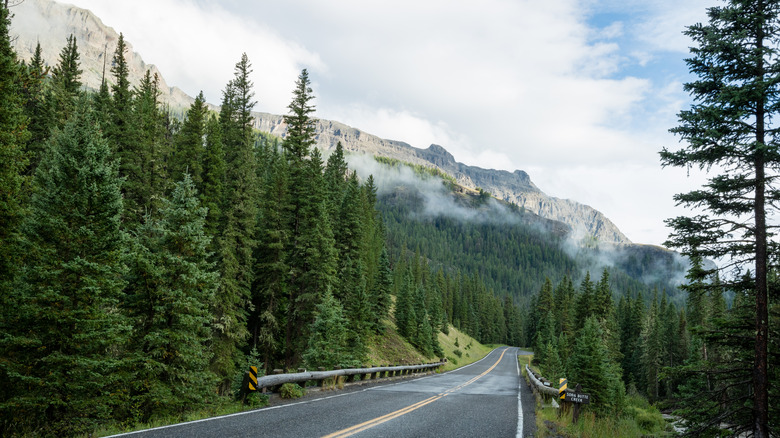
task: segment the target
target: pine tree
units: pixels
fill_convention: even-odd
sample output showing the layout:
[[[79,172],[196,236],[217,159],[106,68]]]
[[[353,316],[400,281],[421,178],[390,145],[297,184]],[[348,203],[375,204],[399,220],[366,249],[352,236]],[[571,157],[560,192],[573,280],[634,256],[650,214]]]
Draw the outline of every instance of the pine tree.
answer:
[[[0,239],[3,243],[0,247],[0,286],[11,280],[10,274],[15,264],[13,258],[12,245],[22,214],[22,192],[25,179],[22,174],[25,169],[26,163],[23,147],[29,136],[26,127],[28,121],[23,112],[23,106],[21,82],[22,69],[10,44],[9,30],[10,22],[8,9],[0,6],[0,99],[3,103],[0,107]]]
[[[108,396],[127,383],[119,381],[117,353],[125,343],[128,324],[118,308],[122,295],[124,267],[120,254],[124,240],[120,227],[122,204],[117,164],[101,134],[86,99],[81,97],[72,116],[50,141],[35,178],[36,190],[31,202],[31,214],[24,227],[25,247],[29,260],[11,298],[14,315],[7,323],[10,332],[6,340],[14,345],[9,375],[15,388],[25,388],[3,406],[13,406],[15,419],[23,424],[33,421],[47,434],[70,435],[90,433],[100,422],[108,419],[116,399]]]
[[[644,379],[643,386],[651,402],[657,401],[659,394],[659,374],[661,365],[662,351],[662,346],[661,331],[659,325],[659,310],[656,290],[653,297],[650,308],[643,321],[642,332],[642,365],[644,372]]]
[[[26,172],[27,175],[32,175],[41,159],[45,142],[49,135],[50,125],[50,114],[45,97],[48,92],[46,77],[50,71],[44,64],[40,43],[37,43],[33,56],[27,69],[23,90],[25,103],[24,104],[25,114],[29,120],[28,129],[30,137],[25,149],[27,153],[29,161]]]
[[[685,255],[714,259],[729,258],[729,266],[751,268],[755,303],[752,378],[752,404],[729,405],[741,411],[736,429],[750,428],[757,437],[768,437],[769,407],[768,347],[769,343],[768,310],[768,259],[772,232],[766,217],[773,214],[777,191],[774,172],[780,159],[774,140],[778,111],[775,97],[780,91],[780,68],[776,61],[780,39],[780,7],[773,1],[728,0],[724,6],[708,8],[709,23],[691,25],[685,33],[693,39],[692,57],[685,61],[698,79],[684,85],[695,101],[691,108],[678,113],[680,125],[671,130],[688,143],[678,151],[661,150],[661,159],[664,166],[693,167],[716,172],[702,189],[674,196],[677,203],[704,212],[692,217],[681,216],[667,221],[673,230],[667,245],[682,249]],[[739,276],[734,282],[742,283]]]
[[[350,360],[347,350],[347,321],[343,314],[343,310],[339,301],[334,298],[330,292],[326,292],[317,307],[316,316],[311,328],[308,340],[308,347],[303,355],[304,362],[310,367],[323,367],[330,369],[337,365],[342,365]]]
[[[310,101],[314,99],[307,70],[303,69],[296,82],[292,101],[288,107],[290,114],[285,116],[285,122],[289,125],[283,146],[290,154],[294,161],[300,161],[307,156],[311,148],[315,143],[314,138],[315,132],[314,121],[311,117],[315,110]]]
[[[589,317],[593,315],[594,307],[594,292],[593,285],[590,279],[590,274],[588,271],[585,277],[581,283],[578,296],[576,300],[575,311],[576,331],[581,330],[584,326],[585,320]]]
[[[23,111],[23,102],[21,90],[21,67],[10,44],[9,31],[10,22],[8,9],[0,5],[0,103],[0,174],[0,312],[0,333],[9,334],[15,327],[13,317],[18,311],[11,297],[16,289],[13,284],[19,268],[23,253],[19,248],[20,226],[24,216],[26,179],[23,174],[27,164],[23,147],[28,138],[26,127],[27,121]],[[7,401],[24,389],[8,380],[14,371],[12,363],[19,364],[14,356],[15,345],[9,337],[0,337],[0,357],[9,360],[0,360],[0,434],[6,434],[2,431],[16,420],[24,420],[23,413],[9,408]]]
[[[383,334],[385,329],[383,320],[389,316],[390,310],[392,304],[391,295],[393,284],[392,274],[386,248],[383,247],[380,256],[376,280],[374,282],[374,288],[370,296],[371,304],[371,313],[373,329],[377,334]],[[447,322],[446,317],[442,316],[441,327],[447,327]]]
[[[222,213],[217,230],[218,271],[222,275],[213,310],[216,332],[214,347],[213,369],[222,380],[221,391],[227,391],[233,376],[236,372],[235,363],[238,351],[248,336],[246,322],[248,305],[250,301],[253,269],[253,254],[256,243],[255,237],[257,218],[257,185],[255,155],[253,150],[251,110],[254,106],[252,86],[249,76],[252,70],[248,57],[244,53],[234,69],[234,79],[230,81],[225,90],[219,120],[225,157],[225,176],[224,197],[221,203]]]
[[[127,188],[125,197],[136,197],[136,203],[140,208],[144,215],[155,211],[159,208],[161,201],[169,190],[173,182],[169,178],[167,164],[170,153],[170,146],[166,137],[165,116],[159,108],[159,78],[147,70],[138,87],[134,89],[133,106],[133,113],[136,144],[135,149],[140,155],[133,158],[139,172],[136,179],[128,179],[125,184]],[[182,173],[178,180],[184,178]]]
[[[207,214],[204,229],[207,235],[216,236],[221,227],[222,213],[222,208],[224,197],[226,164],[222,141],[221,128],[218,117],[212,116],[206,124],[206,142],[203,162],[202,187],[198,188],[202,205],[207,208]],[[213,239],[209,251],[216,254],[216,243]]]
[[[129,80],[129,68],[125,56],[127,49],[122,32],[120,33],[112,64],[111,71],[115,83],[111,86],[112,96],[110,107],[110,120],[105,129],[105,135],[120,161],[120,174],[125,180],[123,187],[124,202],[125,208],[123,221],[126,229],[133,230],[141,221],[146,213],[143,207],[148,199],[143,192],[144,182],[144,161],[146,157],[139,141],[135,124],[136,119],[133,113],[133,96]]]
[[[202,158],[205,152],[205,146],[204,142],[208,112],[202,90],[186,113],[181,129],[177,134],[174,143],[175,149],[172,155],[172,161],[170,174],[173,180],[178,181],[186,173],[190,174],[196,187],[202,187]]]
[[[59,57],[59,61],[52,71],[52,79],[53,93],[52,102],[54,115],[57,126],[62,126],[75,110],[76,99],[81,90],[81,83],[80,79],[82,71],[80,68],[79,55],[75,37],[71,34],[67,39],[66,45],[62,50]]]
[[[589,317],[578,334],[567,366],[568,379],[572,384],[579,383],[584,391],[591,394],[591,405],[599,415],[612,415],[619,414],[623,406],[625,394],[625,389],[620,378],[619,367],[609,360],[607,348],[603,340],[603,333],[599,323],[595,317]]]
[[[289,221],[289,172],[287,160],[279,154],[273,153],[262,191],[264,195],[260,198],[258,230],[258,244],[255,257],[255,281],[252,292],[252,298],[255,310],[250,319],[250,328],[253,338],[253,343],[263,354],[263,361],[267,369],[271,366],[271,362],[280,349],[281,331],[285,315],[289,268],[287,264],[288,257]]]
[[[135,380],[129,385],[133,388],[134,404],[143,414],[142,421],[148,421],[153,416],[178,415],[201,404],[211,396],[215,386],[215,376],[208,370],[209,358],[207,345],[211,335],[209,307],[213,300],[218,278],[212,263],[208,262],[207,246],[210,238],[203,233],[206,210],[200,206],[192,180],[185,173],[185,178],[176,184],[170,201],[163,199],[160,220],[148,219],[139,227],[137,240],[129,256],[130,266],[129,294],[127,302],[134,327],[131,345],[134,354]]]

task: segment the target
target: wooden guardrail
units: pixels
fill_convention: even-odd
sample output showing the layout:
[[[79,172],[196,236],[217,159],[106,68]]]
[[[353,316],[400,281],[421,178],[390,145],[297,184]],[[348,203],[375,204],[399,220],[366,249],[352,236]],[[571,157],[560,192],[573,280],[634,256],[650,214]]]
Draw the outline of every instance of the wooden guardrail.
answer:
[[[560,394],[557,387],[553,387],[551,383],[529,368],[528,365],[525,365],[526,370],[534,389],[538,392],[542,394],[551,396],[556,397]]]
[[[339,369],[327,371],[305,371],[295,373],[266,375],[257,379],[257,384],[253,385],[257,390],[261,390],[265,388],[273,388],[286,383],[296,383],[310,381],[316,381],[318,386],[322,386],[325,379],[336,378],[342,376],[347,377],[347,381],[354,381],[357,376],[362,380],[385,378],[406,375],[434,369],[438,368],[445,365],[447,359],[436,363],[394,366],[386,366],[363,368],[343,369]]]
[[[572,421],[576,424],[579,418],[581,405],[590,403],[590,395],[581,391],[581,387],[578,383],[574,390],[568,389],[566,379],[561,379],[561,386],[553,386],[549,381],[530,369],[529,365],[525,365],[525,367],[534,391],[540,393],[547,400],[553,398],[557,400],[561,409],[559,412],[559,417],[562,413],[566,413],[573,408]]]

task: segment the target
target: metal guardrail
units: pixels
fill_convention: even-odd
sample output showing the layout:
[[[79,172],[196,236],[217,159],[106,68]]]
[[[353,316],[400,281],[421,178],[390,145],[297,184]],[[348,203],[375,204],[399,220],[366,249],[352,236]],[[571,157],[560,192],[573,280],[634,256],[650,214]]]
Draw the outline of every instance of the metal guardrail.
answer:
[[[317,371],[267,375],[257,379],[257,389],[268,388],[272,388],[287,383],[296,383],[310,381],[318,381],[318,386],[322,386],[322,382],[326,379],[344,376],[348,377],[350,381],[354,380],[355,376],[361,376],[361,380],[385,378],[411,374],[425,370],[434,369],[443,366],[447,362],[443,361],[429,364],[424,364],[362,368],[346,369],[341,369],[326,371]]]

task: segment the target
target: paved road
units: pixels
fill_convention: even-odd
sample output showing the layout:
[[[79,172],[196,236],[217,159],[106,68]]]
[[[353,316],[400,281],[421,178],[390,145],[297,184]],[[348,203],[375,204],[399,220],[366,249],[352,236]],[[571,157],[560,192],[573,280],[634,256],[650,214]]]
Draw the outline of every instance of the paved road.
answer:
[[[316,437],[341,438],[350,436],[365,437],[505,437],[532,436],[534,430],[533,399],[529,389],[519,374],[516,348],[498,348],[474,364],[446,373],[344,393],[324,393],[325,397],[222,417],[133,433],[125,436],[149,438],[192,437]]]

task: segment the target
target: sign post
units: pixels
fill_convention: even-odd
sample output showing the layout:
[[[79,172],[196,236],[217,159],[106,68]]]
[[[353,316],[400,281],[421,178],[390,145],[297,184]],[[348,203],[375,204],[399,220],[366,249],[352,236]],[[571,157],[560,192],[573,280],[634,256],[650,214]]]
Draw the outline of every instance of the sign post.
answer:
[[[575,425],[579,418],[581,404],[590,404],[590,395],[586,393],[581,392],[581,385],[578,383],[574,390],[575,391],[568,391],[566,394],[566,400],[569,402],[574,404],[574,408],[572,421]]]

